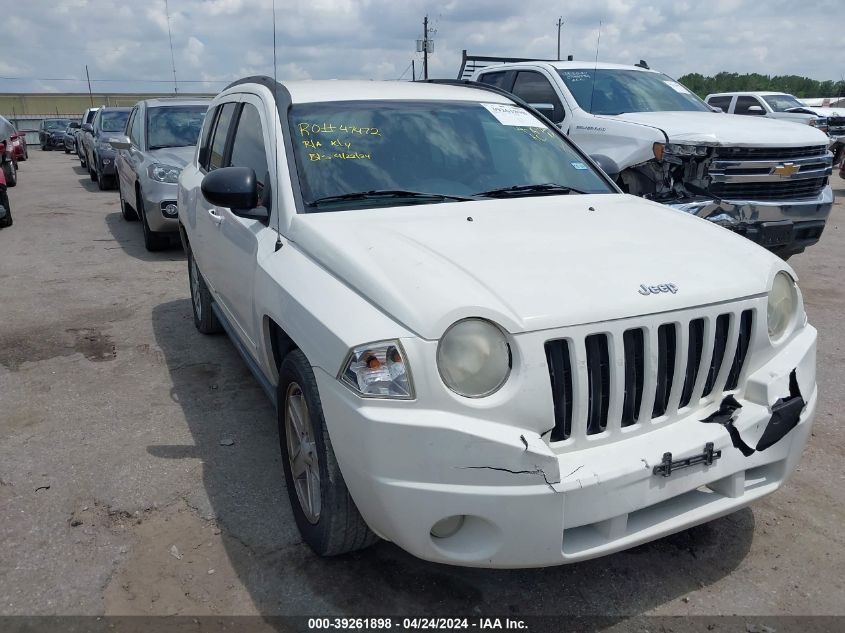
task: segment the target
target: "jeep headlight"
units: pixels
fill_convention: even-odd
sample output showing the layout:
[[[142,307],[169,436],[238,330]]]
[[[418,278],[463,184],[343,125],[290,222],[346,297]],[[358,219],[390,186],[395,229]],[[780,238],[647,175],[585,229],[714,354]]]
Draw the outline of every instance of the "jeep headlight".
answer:
[[[115,150],[110,144],[110,139],[106,139],[102,139],[97,142],[97,147],[99,151],[104,152],[110,152]]]
[[[149,176],[154,180],[165,183],[177,183],[182,169],[179,167],[163,164],[153,164],[148,169]]]
[[[348,355],[339,379],[362,397],[373,397],[410,399],[414,397],[410,373],[400,342],[394,340],[373,343],[356,347]]]
[[[783,338],[794,319],[798,306],[797,289],[794,280],[785,272],[781,271],[777,273],[768,297],[767,312],[768,331],[771,342],[776,342]]]
[[[437,362],[438,370],[443,381],[450,390],[465,397],[478,398],[493,394],[504,385],[511,371],[511,350],[504,332],[492,322],[477,318],[471,318],[459,321],[451,326],[443,335],[437,348]]]

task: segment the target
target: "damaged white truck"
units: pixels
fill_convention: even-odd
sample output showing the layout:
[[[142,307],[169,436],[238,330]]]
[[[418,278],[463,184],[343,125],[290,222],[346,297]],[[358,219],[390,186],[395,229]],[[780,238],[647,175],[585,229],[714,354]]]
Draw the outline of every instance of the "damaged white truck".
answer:
[[[195,156],[180,174],[178,199],[179,229],[187,254],[194,323],[203,334],[225,330],[277,407],[281,455],[293,515],[304,541],[321,555],[341,554],[386,538],[420,558],[458,565],[505,568],[556,565],[601,556],[728,514],[778,489],[795,469],[811,428],[816,406],[815,329],[808,325],[794,271],[777,256],[707,221],[619,191],[579,148],[538,114],[493,89],[401,82],[283,82],[253,76],[232,84],[211,102]]]
[[[717,113],[687,89],[664,74],[649,69],[644,62],[637,66],[573,61],[549,62],[466,55],[458,78],[472,79],[509,91],[540,110],[586,152],[626,191],[710,220],[747,237],[786,258],[819,241],[834,200],[828,181],[833,169],[828,136],[818,129],[767,119]]]

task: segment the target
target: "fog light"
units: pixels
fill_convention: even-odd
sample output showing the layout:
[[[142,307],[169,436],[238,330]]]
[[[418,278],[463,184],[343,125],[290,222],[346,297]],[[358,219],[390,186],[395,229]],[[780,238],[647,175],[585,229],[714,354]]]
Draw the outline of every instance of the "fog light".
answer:
[[[164,216],[169,218],[173,218],[177,217],[178,213],[177,207],[175,203],[168,203],[162,205],[162,212]]]
[[[464,524],[465,515],[455,515],[442,519],[433,525],[430,532],[433,537],[438,538],[447,538],[458,532]]]
[[[102,162],[103,162],[103,165],[109,165],[111,162],[111,160],[107,158],[104,158]]]

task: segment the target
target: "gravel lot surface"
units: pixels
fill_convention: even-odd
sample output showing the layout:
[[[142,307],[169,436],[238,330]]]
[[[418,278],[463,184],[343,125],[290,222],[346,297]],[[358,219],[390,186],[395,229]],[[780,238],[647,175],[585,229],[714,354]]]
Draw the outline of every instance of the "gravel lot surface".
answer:
[[[200,336],[192,324],[185,257],[179,247],[153,255],[144,250],[140,226],[120,218],[117,191],[99,192],[74,156],[35,149],[21,166],[18,186],[10,191],[15,223],[0,236],[0,614],[61,614],[534,615],[845,615],[843,528],[845,523],[843,314],[845,310],[845,208],[838,202],[820,244],[790,261],[799,274],[810,320],[820,331],[818,373],[820,400],[814,432],[795,477],[779,492],[728,517],[619,554],[571,566],[527,571],[495,571],[454,568],[419,561],[388,542],[350,556],[327,560],[316,558],[300,540],[285,496],[274,411],[226,336]],[[845,181],[833,175],[837,196],[845,196]]]

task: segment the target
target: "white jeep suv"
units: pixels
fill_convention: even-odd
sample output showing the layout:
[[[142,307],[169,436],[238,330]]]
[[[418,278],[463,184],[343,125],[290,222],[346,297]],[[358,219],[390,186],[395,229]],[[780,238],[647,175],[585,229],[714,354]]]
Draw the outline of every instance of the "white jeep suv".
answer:
[[[233,83],[215,98],[207,114],[195,158],[180,174],[178,200],[180,231],[188,257],[194,324],[203,333],[225,329],[277,407],[282,459],[294,516],[305,542],[323,556],[362,548],[380,536],[425,559],[468,566],[521,567],[563,564],[627,548],[723,515],[778,489],[795,468],[811,427],[816,403],[815,330],[808,324],[793,269],[768,251],[710,222],[622,192],[565,135],[530,108],[495,89],[398,82],[283,82],[253,77]]]

